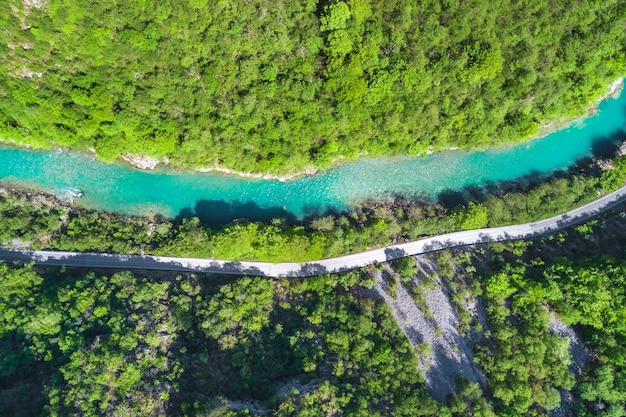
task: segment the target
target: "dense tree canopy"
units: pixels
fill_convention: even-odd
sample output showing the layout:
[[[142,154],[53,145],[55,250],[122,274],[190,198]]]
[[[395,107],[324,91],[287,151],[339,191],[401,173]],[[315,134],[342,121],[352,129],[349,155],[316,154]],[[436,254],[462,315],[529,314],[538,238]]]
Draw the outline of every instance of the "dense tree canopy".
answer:
[[[626,416],[626,340],[624,282],[626,262],[607,256],[598,257],[584,256],[575,260],[561,257],[547,263],[539,257],[527,263],[517,260],[504,266],[501,271],[483,279],[493,341],[493,346],[484,349],[478,355],[478,359],[488,375],[496,398],[503,409],[513,411],[513,415],[518,415],[532,405],[547,408],[550,402],[559,401],[554,386],[573,391],[572,407],[576,416],[608,415],[613,416]],[[570,364],[567,342],[548,331],[552,310],[567,324],[580,330],[586,347],[592,354],[576,384],[572,375],[568,374],[566,366]]]
[[[93,148],[99,157],[109,162],[126,153],[166,157],[179,166],[222,166],[244,171],[284,173],[311,165],[324,167],[341,158],[394,153],[423,154],[430,149],[485,146],[530,137],[547,120],[581,114],[626,67],[626,3],[616,0],[573,2],[567,0],[526,2],[514,0],[430,1],[335,0],[327,1],[148,1],[66,0],[30,1],[11,0],[0,2],[0,135],[4,141],[41,147],[70,146],[82,149]]]
[[[288,416],[349,415],[376,416],[453,416],[446,408],[428,396],[417,368],[417,357],[396,325],[386,305],[358,296],[361,285],[371,286],[371,276],[357,272],[336,276],[324,276],[305,281],[278,281],[246,277],[225,281],[190,275],[141,278],[126,271],[108,275],[57,270],[35,272],[31,267],[9,267],[0,263],[0,415],[101,416],[246,416],[261,415]],[[465,405],[464,396],[459,394],[459,401]]]
[[[612,253],[623,253],[625,222],[618,214],[606,217],[572,229],[567,233],[535,240],[484,245],[479,248],[444,251],[427,259],[402,258],[391,265],[404,278],[395,285],[448,292],[459,318],[459,330],[466,337],[478,368],[485,378],[483,385],[460,378],[451,394],[441,404],[430,397],[418,363],[438,347],[412,348],[395,321],[410,318],[393,316],[388,306],[372,293],[377,269],[299,279],[270,280],[257,277],[217,277],[163,273],[106,272],[0,264],[0,415],[97,416],[101,415],[260,416],[439,416],[444,417],[545,416],[562,402],[560,390],[570,391],[572,399],[564,406],[577,416],[623,416],[626,412],[626,357],[625,294],[626,260],[598,255],[610,244]],[[562,336],[553,325],[559,320],[575,328],[580,339]],[[573,343],[584,343],[588,352],[583,359],[573,351]],[[431,277],[424,276],[424,266],[434,266]],[[425,315],[430,307],[417,303]]]

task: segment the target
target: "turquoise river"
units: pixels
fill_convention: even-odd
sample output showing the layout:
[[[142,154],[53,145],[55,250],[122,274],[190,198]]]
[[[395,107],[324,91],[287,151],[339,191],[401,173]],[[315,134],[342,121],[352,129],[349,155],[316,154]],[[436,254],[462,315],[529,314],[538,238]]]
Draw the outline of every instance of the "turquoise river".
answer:
[[[0,177],[4,183],[34,188],[62,196],[81,190],[80,204],[90,208],[136,215],[153,213],[169,217],[199,215],[203,218],[216,223],[228,221],[234,218],[264,219],[280,216],[300,218],[330,209],[341,210],[360,200],[370,197],[382,198],[396,193],[433,197],[445,190],[460,190],[467,186],[516,179],[528,175],[545,174],[570,166],[581,158],[593,156],[597,149],[622,139],[626,122],[626,92],[617,98],[603,101],[594,115],[542,138],[518,145],[481,152],[450,151],[424,157],[373,159],[344,164],[317,175],[286,182],[245,178],[220,174],[182,173],[163,168],[152,172],[139,171],[122,164],[107,164],[96,161],[87,155],[73,152],[43,151],[0,147]]]

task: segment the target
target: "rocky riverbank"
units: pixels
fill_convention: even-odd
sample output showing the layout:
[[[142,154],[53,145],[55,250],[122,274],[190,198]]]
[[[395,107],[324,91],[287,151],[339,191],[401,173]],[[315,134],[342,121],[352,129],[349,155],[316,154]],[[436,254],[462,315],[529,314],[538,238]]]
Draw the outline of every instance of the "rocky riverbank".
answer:
[[[127,154],[121,157],[121,158],[133,167],[144,170],[152,170],[161,164],[165,165],[169,165],[169,161],[166,156],[161,159],[150,157],[145,155]]]

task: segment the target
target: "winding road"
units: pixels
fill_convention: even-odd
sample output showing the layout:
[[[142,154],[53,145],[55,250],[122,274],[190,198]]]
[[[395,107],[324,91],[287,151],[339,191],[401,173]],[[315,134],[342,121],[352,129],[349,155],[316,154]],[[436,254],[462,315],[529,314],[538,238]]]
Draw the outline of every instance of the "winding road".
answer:
[[[0,259],[25,263],[32,262],[43,265],[77,267],[182,271],[262,276],[279,278],[284,277],[302,277],[347,271],[375,263],[385,262],[407,256],[422,254],[443,249],[488,242],[514,240],[541,236],[585,221],[621,203],[626,201],[626,186],[614,192],[585,205],[560,215],[540,221],[494,228],[488,228],[450,233],[339,257],[304,263],[277,263],[181,258],[144,255],[129,255],[79,252],[44,251],[33,251],[5,248],[0,248]]]

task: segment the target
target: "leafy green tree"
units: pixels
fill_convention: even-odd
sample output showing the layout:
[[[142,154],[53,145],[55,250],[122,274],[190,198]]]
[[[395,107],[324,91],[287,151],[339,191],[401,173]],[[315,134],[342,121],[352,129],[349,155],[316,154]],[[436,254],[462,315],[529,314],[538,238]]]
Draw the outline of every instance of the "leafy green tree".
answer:
[[[417,272],[416,263],[414,258],[410,256],[404,257],[396,260],[391,263],[400,276],[404,279],[409,279],[414,276]]]
[[[461,230],[467,230],[480,229],[486,227],[488,223],[488,213],[486,205],[470,202],[466,207],[460,208],[451,214],[454,220],[457,228]]]

